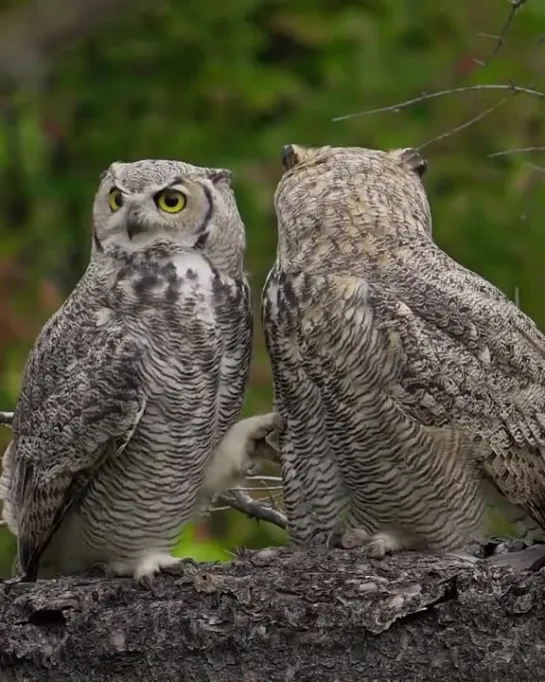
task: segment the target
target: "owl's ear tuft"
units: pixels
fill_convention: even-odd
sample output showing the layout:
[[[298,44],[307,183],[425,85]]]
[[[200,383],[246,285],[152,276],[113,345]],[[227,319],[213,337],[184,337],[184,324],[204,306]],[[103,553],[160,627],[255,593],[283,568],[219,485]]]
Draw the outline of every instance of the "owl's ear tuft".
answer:
[[[208,176],[212,183],[216,185],[221,183],[225,183],[230,186],[232,181],[232,172],[227,169],[210,169]]]
[[[424,175],[428,166],[428,162],[420,153],[417,149],[410,147],[411,148],[406,148],[399,151],[399,158],[414,172],[420,177]]]
[[[281,153],[282,164],[285,171],[290,170],[298,164],[300,160],[300,155],[298,146],[293,144],[288,144],[283,147]]]
[[[101,172],[99,178],[99,183],[102,183],[106,177],[110,174],[115,175],[116,167],[117,167],[122,163],[119,161],[115,161],[111,163],[109,167]]]

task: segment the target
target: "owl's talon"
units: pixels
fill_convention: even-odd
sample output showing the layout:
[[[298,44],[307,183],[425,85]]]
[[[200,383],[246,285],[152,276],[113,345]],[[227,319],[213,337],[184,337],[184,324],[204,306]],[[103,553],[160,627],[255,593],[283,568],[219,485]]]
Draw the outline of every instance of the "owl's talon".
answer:
[[[371,558],[378,559],[383,559],[386,555],[393,550],[389,549],[387,541],[382,537],[378,537],[371,540],[363,547],[365,554]]]
[[[160,573],[180,577],[181,573],[181,569],[190,568],[193,570],[199,569],[200,563],[191,557],[190,557],[179,558],[178,563],[165,567],[161,568]]]
[[[363,556],[376,559],[382,559],[388,554],[397,552],[405,548],[416,547],[419,541],[408,536],[403,539],[395,533],[384,531],[376,534],[372,536],[362,529],[358,528],[349,528],[344,533],[340,539],[338,546],[347,549],[361,548]]]
[[[15,586],[32,587],[35,583],[23,580],[20,576],[16,576],[11,578],[7,579],[1,581],[0,584],[3,588],[4,594],[8,595]]]
[[[153,587],[153,578],[149,575],[143,575],[137,579],[137,583],[141,588],[146,590],[152,593],[154,592]]]
[[[370,540],[369,534],[364,530],[357,528],[348,528],[342,536],[338,538],[338,545],[344,549],[351,549],[365,546]]]

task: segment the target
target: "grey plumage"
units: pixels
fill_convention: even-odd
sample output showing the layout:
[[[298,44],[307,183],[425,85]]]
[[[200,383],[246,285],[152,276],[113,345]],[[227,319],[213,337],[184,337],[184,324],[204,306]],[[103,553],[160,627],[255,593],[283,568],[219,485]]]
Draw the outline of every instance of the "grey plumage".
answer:
[[[285,423],[279,437],[285,496],[291,539],[296,544],[339,541],[345,546],[364,543],[375,557],[403,548],[451,548],[483,532],[483,510],[492,492],[517,517],[518,531],[523,533],[545,527],[545,339],[533,322],[491,284],[449,258],[433,241],[430,209],[421,178],[427,163],[412,149],[384,151],[355,148],[304,148],[292,145],[284,149],[285,172],[274,195],[279,228],[277,258],[263,291],[262,320],[273,370],[276,406]]]
[[[94,202],[92,255],[87,271],[63,306],[46,324],[28,358],[13,421],[13,439],[6,452],[0,494],[4,499],[4,517],[18,538],[18,568],[27,579],[58,572],[72,572],[102,562],[111,572],[146,577],[176,561],[169,554],[183,524],[196,513],[215,451],[239,416],[247,385],[252,341],[252,310],[248,283],[243,270],[245,233],[226,171],[202,168],[175,161],[146,160],[133,163],[114,163],[103,176]],[[215,493],[221,484],[216,475],[208,487]]]

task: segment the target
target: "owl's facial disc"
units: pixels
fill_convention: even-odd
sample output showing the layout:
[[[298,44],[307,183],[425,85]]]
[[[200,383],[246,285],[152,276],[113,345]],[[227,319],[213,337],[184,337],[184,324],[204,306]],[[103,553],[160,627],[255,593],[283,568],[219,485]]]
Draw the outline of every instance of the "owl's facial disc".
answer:
[[[144,160],[130,163],[114,162],[103,177],[96,195],[93,209],[94,241],[95,248],[120,248],[129,252],[144,250],[156,244],[170,244],[185,248],[210,248],[219,238],[223,239],[223,227],[231,228],[231,191],[228,171],[220,169],[206,169],[175,161]]]

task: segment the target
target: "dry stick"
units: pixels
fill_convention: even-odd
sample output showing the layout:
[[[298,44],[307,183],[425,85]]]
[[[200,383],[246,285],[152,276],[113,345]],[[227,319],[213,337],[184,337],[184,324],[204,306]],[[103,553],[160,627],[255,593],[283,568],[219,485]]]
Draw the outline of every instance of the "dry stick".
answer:
[[[218,499],[222,500],[231,507],[243,513],[252,518],[269,522],[279,527],[284,530],[287,528],[287,520],[284,514],[277,510],[262,505],[240,489],[234,489],[218,496]]]
[[[332,119],[333,122],[343,121],[348,119],[380,113],[391,112],[396,112],[415,104],[447,95],[472,91],[487,90],[509,91],[513,93],[522,93],[537,97],[541,99],[545,99],[545,93],[534,89],[517,86],[513,84],[481,84],[454,88],[430,93],[425,93],[417,97],[392,105],[355,113],[340,116]]]
[[[417,149],[421,150],[431,144],[449,137],[458,132],[471,126],[497,109],[510,99],[510,97],[505,97],[504,99],[494,105],[471,119],[447,132],[441,134],[427,141],[418,147]]]
[[[536,152],[545,152],[545,147],[541,146],[534,146],[530,147],[511,149],[505,150],[486,155],[490,158],[519,153]]]
[[[271,507],[272,508],[278,510],[277,499],[269,487],[268,487],[266,482],[263,483],[265,483],[265,487],[267,491],[268,497]],[[283,494],[283,484],[280,488]]]
[[[518,286],[516,286],[514,290],[514,302],[516,306],[516,307],[520,309],[520,291]]]
[[[14,416],[14,412],[0,412],[0,425],[3,425],[11,427],[13,420]]]
[[[479,66],[482,68],[490,64],[500,51],[504,45],[506,36],[517,13],[523,6],[527,0],[511,0],[511,8],[508,16],[501,30],[499,35],[494,37],[496,42],[492,51],[488,58],[483,61],[478,62]],[[493,37],[486,34],[480,34],[486,37]]]
[[[518,10],[525,4],[526,0],[511,0],[511,9],[507,19],[498,36],[493,36],[486,34],[481,34],[496,41],[495,45],[489,57],[485,61],[475,60],[481,68],[487,66],[496,56],[505,43],[505,39],[508,31]],[[443,140],[471,126],[484,118],[503,105],[510,98],[506,97],[498,103],[461,125],[453,129],[435,137],[428,141],[418,147],[420,150],[428,146],[433,143]],[[510,94],[513,96],[518,93],[514,92]]]

